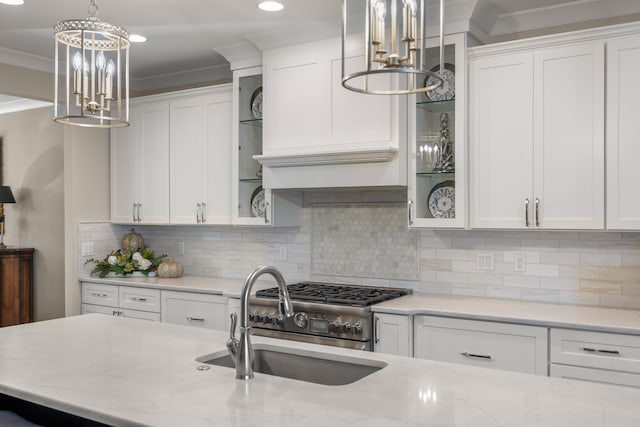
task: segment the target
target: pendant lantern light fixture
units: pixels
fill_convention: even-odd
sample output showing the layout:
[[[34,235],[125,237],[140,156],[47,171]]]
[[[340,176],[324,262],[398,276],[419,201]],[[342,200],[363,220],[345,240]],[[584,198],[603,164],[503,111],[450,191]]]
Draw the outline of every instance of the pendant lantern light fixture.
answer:
[[[438,88],[444,83],[440,75],[444,61],[444,0],[440,0],[439,22],[440,52],[440,72],[427,69],[425,46],[427,19],[426,0],[343,0],[342,65],[342,85],[347,89],[362,93],[387,95],[420,93]],[[359,51],[354,55],[352,47],[353,35],[357,35],[355,41]],[[354,60],[355,56],[364,58],[363,62]]]
[[[54,120],[59,123],[86,127],[109,128],[129,126],[129,34],[127,30],[101,21],[97,18],[98,8],[95,0],[90,0],[89,17],[85,19],[73,19],[61,21],[54,26],[55,44],[55,91]]]

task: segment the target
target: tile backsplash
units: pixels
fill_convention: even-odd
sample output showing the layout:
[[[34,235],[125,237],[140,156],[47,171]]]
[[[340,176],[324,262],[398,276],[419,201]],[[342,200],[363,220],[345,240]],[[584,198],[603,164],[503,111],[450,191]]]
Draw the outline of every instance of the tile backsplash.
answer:
[[[342,203],[334,198],[316,204],[311,196],[303,209],[303,225],[298,228],[271,229],[219,226],[135,226],[155,253],[165,253],[183,263],[186,274],[238,278],[244,279],[256,265],[273,264],[281,270],[288,281],[313,280],[406,287],[425,292],[640,309],[640,233],[594,232],[422,230],[408,230],[406,226],[406,206],[391,197],[390,203]],[[118,248],[122,237],[132,227],[105,223],[81,223],[80,242],[94,242],[94,258],[103,258],[112,250]],[[479,256],[483,261],[493,257],[493,270],[479,270]],[[87,275],[92,267],[83,263],[88,257],[81,257],[81,275]],[[184,254],[179,253],[179,243],[184,243]]]

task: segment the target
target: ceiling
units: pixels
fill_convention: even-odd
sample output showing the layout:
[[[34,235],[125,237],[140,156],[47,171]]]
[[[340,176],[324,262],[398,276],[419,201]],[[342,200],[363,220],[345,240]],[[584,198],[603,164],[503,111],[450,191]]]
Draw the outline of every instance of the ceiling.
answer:
[[[285,6],[284,11],[273,13],[263,12],[257,8],[257,0],[98,0],[98,17],[103,21],[126,28],[129,32],[146,35],[148,42],[131,46],[131,88],[141,91],[230,78],[229,64],[221,52],[228,56],[231,46],[248,45],[260,50],[281,45],[340,35],[341,0],[280,0]],[[636,21],[640,13],[640,0],[445,0],[446,32],[472,31],[481,41],[490,42],[495,37],[506,34],[624,16]],[[24,0],[25,4],[21,6],[0,5],[0,62],[48,71],[53,71],[53,25],[59,20],[88,17],[89,0]],[[438,5],[437,0],[427,0],[428,4]]]

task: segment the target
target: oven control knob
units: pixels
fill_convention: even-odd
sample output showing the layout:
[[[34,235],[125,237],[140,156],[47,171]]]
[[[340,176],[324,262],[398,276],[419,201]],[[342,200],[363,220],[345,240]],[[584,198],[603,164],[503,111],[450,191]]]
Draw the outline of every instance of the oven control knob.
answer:
[[[249,313],[249,320],[251,321],[255,321],[256,319],[256,314],[254,313]]]
[[[273,316],[268,314],[264,314],[262,318],[262,322],[265,323],[271,323],[273,318]]]
[[[351,332],[352,328],[352,326],[350,322],[346,322],[343,326],[345,334]]]
[[[294,315],[294,323],[300,328],[306,328],[308,322],[308,318],[305,312],[299,312]]]
[[[338,332],[339,327],[339,323],[335,322],[330,322],[328,328],[329,326],[329,332],[335,333]]]
[[[358,334],[362,333],[362,325],[361,327],[360,323],[355,323],[352,328],[353,334]]]
[[[263,314],[261,313],[255,313],[253,316],[253,320],[256,322],[262,322],[263,318]]]
[[[275,326],[279,326],[282,325],[283,321],[282,316],[273,316],[271,320],[273,325]]]

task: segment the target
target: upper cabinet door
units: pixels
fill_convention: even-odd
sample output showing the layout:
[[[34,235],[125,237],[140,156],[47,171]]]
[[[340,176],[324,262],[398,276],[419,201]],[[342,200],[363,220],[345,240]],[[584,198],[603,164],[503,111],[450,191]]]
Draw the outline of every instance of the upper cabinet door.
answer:
[[[137,164],[139,158],[138,129],[138,109],[136,105],[131,105],[130,112],[130,126],[115,129],[110,132],[110,151],[111,159],[110,163],[111,185],[110,191],[111,195],[111,222],[116,223],[131,223],[136,222],[138,185]]]
[[[640,158],[640,120],[638,114],[640,107],[640,36],[610,40],[607,45],[607,229],[634,230],[640,229],[640,198],[637,193],[640,182],[640,168],[637,163]]]
[[[484,58],[470,62],[470,109],[471,113],[470,128],[471,178],[470,182],[471,226],[475,228],[523,228],[530,222],[528,204],[533,202],[532,198],[533,116],[533,54],[523,53]]]
[[[471,226],[477,228],[569,229],[604,229],[604,42],[568,44],[555,48],[534,47],[523,53],[511,51],[477,58],[471,61],[471,130],[470,147],[472,158],[471,201]]]
[[[534,102],[534,167],[534,218],[536,227],[558,229],[604,229],[604,42],[597,42],[538,51],[534,56],[534,77],[535,81]]]

